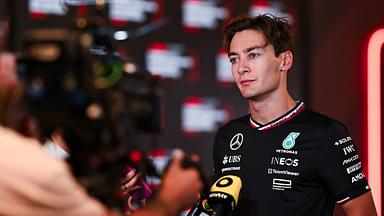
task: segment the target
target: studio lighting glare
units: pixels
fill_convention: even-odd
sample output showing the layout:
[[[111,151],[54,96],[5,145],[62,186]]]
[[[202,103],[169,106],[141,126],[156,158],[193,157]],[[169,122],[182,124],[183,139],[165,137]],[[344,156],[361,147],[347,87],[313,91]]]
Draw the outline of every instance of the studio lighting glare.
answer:
[[[126,40],[128,37],[128,33],[125,31],[116,31],[114,34],[114,39],[117,40],[121,41],[122,40]]]

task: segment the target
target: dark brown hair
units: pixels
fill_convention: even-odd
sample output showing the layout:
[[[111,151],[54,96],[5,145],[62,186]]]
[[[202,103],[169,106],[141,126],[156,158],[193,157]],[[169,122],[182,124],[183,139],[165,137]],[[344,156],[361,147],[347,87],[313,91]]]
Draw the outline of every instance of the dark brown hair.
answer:
[[[264,35],[267,43],[271,43],[274,48],[275,54],[277,56],[281,53],[285,51],[289,50],[293,52],[293,40],[291,30],[287,20],[282,17],[276,17],[270,14],[265,14],[254,17],[246,16],[240,16],[232,20],[225,26],[224,31],[224,37],[223,42],[226,49],[228,50],[231,42],[235,34],[238,32],[249,29],[253,29],[262,32]]]

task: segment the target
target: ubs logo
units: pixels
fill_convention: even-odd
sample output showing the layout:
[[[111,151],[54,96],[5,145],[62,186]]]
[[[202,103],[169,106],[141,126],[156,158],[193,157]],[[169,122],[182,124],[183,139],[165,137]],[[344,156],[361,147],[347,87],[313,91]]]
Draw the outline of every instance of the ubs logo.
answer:
[[[232,137],[232,138],[230,142],[230,149],[233,150],[238,150],[241,146],[243,142],[243,135],[242,133],[238,133],[236,134]]]
[[[222,162],[224,165],[228,163],[239,163],[241,160],[241,155],[231,155],[229,156],[225,155]]]

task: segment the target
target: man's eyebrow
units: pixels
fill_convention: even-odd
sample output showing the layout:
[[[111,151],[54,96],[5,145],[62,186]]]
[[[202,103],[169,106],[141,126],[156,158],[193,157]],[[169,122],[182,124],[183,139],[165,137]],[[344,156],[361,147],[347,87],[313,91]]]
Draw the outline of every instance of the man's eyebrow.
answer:
[[[261,49],[265,48],[268,44],[269,43],[266,43],[262,45],[255,45],[245,49],[241,52],[246,53],[247,53],[255,49]],[[238,54],[237,52],[229,52],[228,55],[228,57],[235,55],[239,55]]]
[[[229,52],[228,55],[228,57],[236,55],[239,55],[235,52]]]
[[[266,43],[262,45],[255,45],[251,47],[245,49],[241,52],[245,53],[249,52],[255,49],[261,49],[265,48],[268,44]]]

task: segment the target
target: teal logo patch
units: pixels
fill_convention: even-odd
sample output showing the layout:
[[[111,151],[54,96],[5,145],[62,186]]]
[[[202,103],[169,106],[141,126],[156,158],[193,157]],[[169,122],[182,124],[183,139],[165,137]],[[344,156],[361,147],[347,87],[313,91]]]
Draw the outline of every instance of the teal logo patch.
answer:
[[[288,150],[289,149],[293,148],[295,144],[295,139],[301,134],[297,132],[292,132],[283,140],[282,145],[283,148]]]

